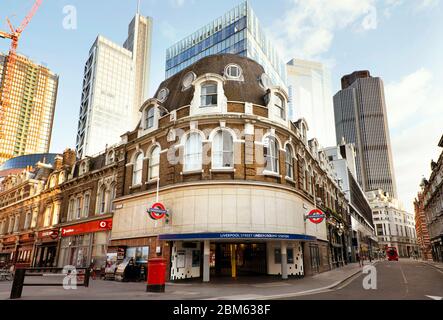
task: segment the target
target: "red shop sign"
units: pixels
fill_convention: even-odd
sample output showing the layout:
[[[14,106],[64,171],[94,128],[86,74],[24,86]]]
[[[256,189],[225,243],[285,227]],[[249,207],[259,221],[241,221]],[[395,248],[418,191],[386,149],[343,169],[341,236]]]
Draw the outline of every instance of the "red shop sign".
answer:
[[[61,231],[61,235],[62,237],[66,237],[74,235],[104,231],[111,230],[112,228],[112,219],[108,219],[104,220],[98,220],[85,223],[71,226],[62,228]]]
[[[40,231],[38,235],[39,238],[47,238],[49,237],[54,240],[58,238],[59,233],[58,230],[48,230],[44,231]]]

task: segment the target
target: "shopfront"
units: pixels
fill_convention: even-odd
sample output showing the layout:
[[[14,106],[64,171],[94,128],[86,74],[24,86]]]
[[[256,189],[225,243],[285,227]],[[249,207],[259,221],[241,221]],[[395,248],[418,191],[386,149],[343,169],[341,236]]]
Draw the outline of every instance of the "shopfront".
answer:
[[[16,268],[26,268],[31,266],[34,249],[35,239],[34,233],[27,233],[19,236],[19,242],[16,251],[16,256],[14,260]]]
[[[56,258],[59,233],[58,229],[52,229],[50,230],[46,230],[38,232],[36,244],[35,249],[35,255],[34,259],[33,266],[38,267],[56,267]]]
[[[3,266],[7,266],[13,263],[14,255],[14,254],[16,250],[17,241],[17,237],[13,236],[11,237],[5,238],[3,239],[0,251],[0,267]]]
[[[160,235],[159,240],[171,241],[172,247],[170,266],[171,280],[180,280],[194,278],[203,278],[205,282],[214,277],[230,277],[235,278],[239,277],[268,275],[295,276],[304,276],[303,253],[303,241],[316,241],[317,238],[303,235],[283,234],[241,233],[213,233],[211,234],[194,234]]]
[[[86,267],[93,266],[94,270],[103,271],[106,265],[108,244],[109,242],[110,232],[112,229],[112,218],[107,219],[97,220],[75,225],[66,226],[61,229],[61,236],[59,260],[59,267],[70,265],[77,267]]]

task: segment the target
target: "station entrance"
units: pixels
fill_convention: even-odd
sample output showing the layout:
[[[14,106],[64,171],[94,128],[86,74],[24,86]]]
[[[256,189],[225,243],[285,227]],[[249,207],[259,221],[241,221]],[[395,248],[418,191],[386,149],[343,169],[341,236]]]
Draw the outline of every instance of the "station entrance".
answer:
[[[221,243],[217,242],[210,245],[210,272],[211,276],[220,277],[233,277],[266,275],[267,273],[266,243]]]

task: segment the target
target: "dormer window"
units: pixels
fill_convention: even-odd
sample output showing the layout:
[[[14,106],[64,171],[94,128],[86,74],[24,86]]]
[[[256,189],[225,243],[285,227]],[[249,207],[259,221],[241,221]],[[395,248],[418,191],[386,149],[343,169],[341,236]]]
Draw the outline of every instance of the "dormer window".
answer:
[[[110,151],[107,156],[107,163],[108,165],[113,163],[114,161],[114,151]]]
[[[217,106],[218,101],[217,96],[217,84],[218,83],[210,81],[212,82],[206,82],[202,84],[201,89],[201,106],[202,108],[207,107],[212,107]]]
[[[145,129],[149,129],[153,127],[154,125],[155,108],[153,107],[149,107],[145,110],[144,115],[145,113]]]
[[[286,120],[286,111],[285,102],[282,96],[278,94],[276,94],[275,97],[275,104],[276,110],[275,108],[276,115],[284,120]]]
[[[241,67],[235,64],[229,64],[225,69],[225,77],[231,80],[240,80],[242,79],[242,75],[243,73]]]

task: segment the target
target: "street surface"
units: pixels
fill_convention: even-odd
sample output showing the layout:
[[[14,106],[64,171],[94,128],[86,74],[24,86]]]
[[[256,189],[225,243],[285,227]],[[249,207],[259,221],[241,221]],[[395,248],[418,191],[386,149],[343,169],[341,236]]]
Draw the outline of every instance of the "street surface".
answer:
[[[430,300],[443,298],[443,272],[435,267],[423,262],[406,259],[402,259],[398,262],[379,261],[374,264],[377,276],[377,290],[365,290],[363,286],[363,280],[366,275],[362,275],[362,268],[357,264],[351,264],[344,267],[310,277],[283,281],[277,277],[241,277],[235,280],[227,278],[213,278],[210,283],[203,283],[198,279],[190,281],[166,283],[166,293],[146,293],[146,283],[122,283],[113,281],[91,280],[89,288],[79,287],[75,290],[66,290],[61,287],[23,287],[22,300],[182,300],[294,300],[402,300],[409,299]],[[46,277],[25,277],[25,283],[39,282],[52,283],[62,283],[63,277],[50,275]],[[0,281],[0,300],[9,299],[12,281]]]
[[[376,264],[377,276],[377,290],[365,290],[363,287],[363,280],[366,275],[360,274],[353,277],[333,290],[327,290],[322,293],[315,294],[296,297],[291,299],[306,300],[409,300],[436,300],[443,299],[443,273],[432,266],[413,260],[401,260],[398,262],[392,262],[384,261]]]

